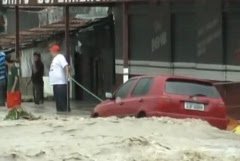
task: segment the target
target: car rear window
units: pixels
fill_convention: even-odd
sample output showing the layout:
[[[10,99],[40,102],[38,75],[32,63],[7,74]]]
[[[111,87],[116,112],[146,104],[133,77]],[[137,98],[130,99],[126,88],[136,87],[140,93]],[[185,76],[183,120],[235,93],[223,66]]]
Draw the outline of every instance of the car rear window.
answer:
[[[166,83],[166,92],[176,94],[180,94],[192,96],[197,95],[203,95],[208,97],[219,98],[220,96],[217,90],[212,84],[203,82],[184,80],[172,79],[168,79]]]

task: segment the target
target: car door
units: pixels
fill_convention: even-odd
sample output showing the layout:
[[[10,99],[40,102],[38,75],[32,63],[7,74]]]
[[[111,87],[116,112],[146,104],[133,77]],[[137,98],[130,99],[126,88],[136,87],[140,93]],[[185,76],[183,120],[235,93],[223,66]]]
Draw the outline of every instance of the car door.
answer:
[[[136,83],[136,79],[131,79],[124,84],[115,92],[114,97],[115,98],[109,106],[110,107],[104,109],[107,109],[109,114],[112,115],[122,117],[120,116],[124,116],[129,112],[124,110],[128,109],[126,107],[126,102],[128,98],[129,94]]]
[[[140,79],[139,79],[135,86],[134,87],[129,97],[124,101],[124,105],[125,104],[123,108],[125,108],[124,111],[126,111],[126,115],[131,116],[137,115],[140,110],[141,106],[142,108],[144,104],[148,103],[148,99],[147,95],[151,86],[153,79],[152,77],[145,77]]]

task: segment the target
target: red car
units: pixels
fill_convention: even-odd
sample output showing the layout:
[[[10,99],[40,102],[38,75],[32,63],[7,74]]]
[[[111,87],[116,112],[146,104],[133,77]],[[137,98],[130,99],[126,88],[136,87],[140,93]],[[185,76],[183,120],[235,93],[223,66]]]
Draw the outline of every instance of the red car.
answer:
[[[210,81],[203,80],[199,79],[175,76],[142,76],[140,77],[134,77],[121,86],[112,96],[111,92],[106,94],[107,100],[97,105],[92,114],[92,117],[101,117],[116,116],[120,117],[129,116],[143,117],[160,116],[166,116],[176,118],[193,118],[206,120],[212,125],[222,129],[226,129],[229,120],[226,117],[226,108],[220,95],[217,90]]]

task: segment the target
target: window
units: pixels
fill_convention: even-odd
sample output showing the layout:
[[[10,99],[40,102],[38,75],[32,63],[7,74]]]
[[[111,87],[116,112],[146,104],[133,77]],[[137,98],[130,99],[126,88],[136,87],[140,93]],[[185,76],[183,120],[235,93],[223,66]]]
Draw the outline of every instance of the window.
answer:
[[[194,81],[183,80],[173,79],[169,79],[171,80],[167,80],[166,87],[166,91],[169,93],[180,94],[192,96],[197,95],[202,95],[204,96],[217,98],[220,97],[220,96],[217,90],[214,86],[209,83]]]
[[[132,93],[132,96],[141,96],[147,94],[149,90],[152,80],[152,78],[144,78],[140,79],[140,80],[135,87]]]
[[[130,89],[135,81],[136,80],[130,80],[128,81],[120,87],[118,91],[115,93],[115,97],[118,98],[116,97],[125,98],[129,92]]]

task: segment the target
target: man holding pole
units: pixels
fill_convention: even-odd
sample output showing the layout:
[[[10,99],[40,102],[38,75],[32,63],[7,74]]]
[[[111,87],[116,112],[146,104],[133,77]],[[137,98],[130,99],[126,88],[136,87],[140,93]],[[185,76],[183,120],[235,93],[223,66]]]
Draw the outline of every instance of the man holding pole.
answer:
[[[61,53],[60,55],[60,47],[56,44],[55,44],[50,47],[50,51],[53,58],[50,68],[49,74],[50,82],[50,83],[53,87],[54,98],[55,98],[57,112],[63,112],[70,111],[68,96],[68,87],[67,82],[68,84],[69,70],[69,66],[65,58]]]

